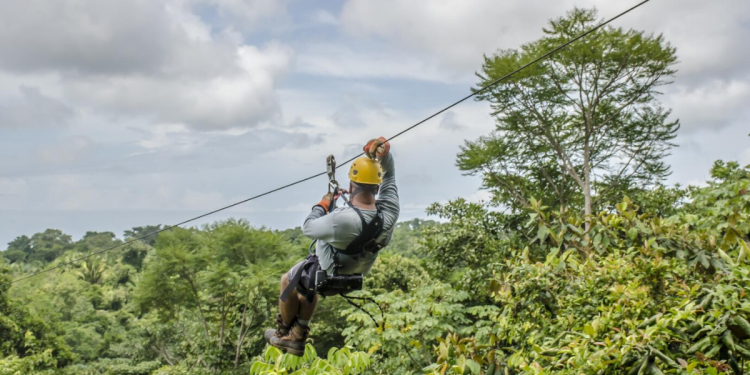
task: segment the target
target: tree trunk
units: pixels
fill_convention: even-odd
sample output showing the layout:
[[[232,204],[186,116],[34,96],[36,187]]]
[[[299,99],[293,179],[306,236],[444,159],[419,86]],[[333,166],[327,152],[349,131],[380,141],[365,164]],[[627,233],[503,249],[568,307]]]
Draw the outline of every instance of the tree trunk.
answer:
[[[194,295],[196,302],[197,308],[200,314],[201,319],[203,324],[204,332],[206,339],[209,340],[210,338],[207,322],[203,312],[201,303],[200,302],[200,297],[197,289],[193,282],[190,278],[185,275],[188,283],[190,286]]]
[[[590,228],[591,224],[592,204],[591,192],[590,169],[590,165],[588,159],[588,147],[585,152],[584,159],[584,185],[583,190],[585,203],[585,229],[587,233]]]
[[[585,250],[587,257],[590,251],[590,237],[589,232],[591,228],[592,210],[591,182],[590,147],[588,137],[584,143],[583,168],[584,166],[584,184],[583,188],[585,211],[585,232],[584,239],[587,243]]]
[[[219,340],[219,346],[223,345],[224,334],[225,330],[225,326],[226,318],[227,314],[225,310],[225,303],[226,299],[224,298],[227,296],[223,296],[220,310],[221,318],[221,322]]]
[[[245,304],[243,311],[241,320],[241,324],[239,332],[235,358],[235,368],[237,368],[239,364],[240,355],[243,341],[244,341],[245,335],[243,331],[244,330],[247,308],[247,304]]]

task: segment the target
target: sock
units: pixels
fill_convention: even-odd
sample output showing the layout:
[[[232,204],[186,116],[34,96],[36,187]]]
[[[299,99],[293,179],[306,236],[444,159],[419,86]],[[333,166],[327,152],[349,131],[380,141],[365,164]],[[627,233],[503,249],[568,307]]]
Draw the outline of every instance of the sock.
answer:
[[[310,320],[304,320],[298,319],[297,322],[300,326],[306,327],[309,326]]]

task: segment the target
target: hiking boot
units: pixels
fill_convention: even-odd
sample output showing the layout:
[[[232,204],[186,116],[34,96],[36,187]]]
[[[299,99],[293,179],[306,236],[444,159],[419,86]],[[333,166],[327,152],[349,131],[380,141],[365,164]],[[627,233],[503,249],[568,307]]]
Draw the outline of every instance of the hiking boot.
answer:
[[[280,313],[276,317],[277,329],[269,329],[265,331],[264,336],[267,342],[270,343],[272,337],[280,338],[287,335],[289,332],[291,327],[283,323],[282,317]]]
[[[286,351],[286,352],[300,357],[304,355],[305,345],[310,329],[308,326],[302,326],[295,322],[288,334],[281,337],[274,335],[270,337],[269,343],[273,346]]]

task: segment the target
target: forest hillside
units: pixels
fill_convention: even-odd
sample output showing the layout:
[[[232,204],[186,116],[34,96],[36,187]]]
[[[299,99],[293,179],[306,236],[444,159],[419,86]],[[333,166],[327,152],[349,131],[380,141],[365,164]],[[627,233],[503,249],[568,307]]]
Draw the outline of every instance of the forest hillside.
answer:
[[[706,374],[741,373],[750,356],[750,319],[748,246],[750,229],[750,168],[717,161],[707,186],[684,189],[659,188],[642,194],[638,202],[628,198],[594,216],[590,232],[583,232],[581,215],[560,213],[535,199],[518,225],[487,205],[457,200],[430,208],[444,223],[417,220],[400,223],[391,245],[380,256],[360,295],[372,297],[381,307],[364,305],[381,326],[337,296],[323,301],[313,320],[310,355],[301,361],[266,348],[261,333],[274,322],[279,276],[308,251],[299,229],[278,232],[253,227],[240,219],[218,222],[199,229],[175,229],[146,240],[10,285],[12,280],[121,242],[113,233],[89,233],[77,241],[55,229],[15,239],[4,253],[0,294],[1,374],[131,374],[290,373],[295,367],[329,369],[324,373],[437,374],[639,373],[642,367],[653,373]],[[142,227],[126,232],[126,239],[154,228]],[[313,358],[312,349],[325,360]]]

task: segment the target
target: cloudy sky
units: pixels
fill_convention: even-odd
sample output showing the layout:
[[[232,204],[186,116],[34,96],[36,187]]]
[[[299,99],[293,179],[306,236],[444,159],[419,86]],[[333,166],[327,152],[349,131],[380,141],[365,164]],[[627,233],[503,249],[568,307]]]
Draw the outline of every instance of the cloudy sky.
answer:
[[[469,92],[484,53],[515,47],[539,37],[547,21],[576,6],[598,6],[601,18],[609,18],[637,1],[557,0],[509,1],[483,0],[445,0],[425,2],[386,0],[305,1],[301,0],[122,0],[19,0],[0,2],[0,248],[16,236],[56,227],[78,238],[88,230],[117,232],[134,226],[159,223],[171,224],[324,170],[325,156],[332,152],[340,161],[356,153],[363,141],[375,136],[390,136]],[[682,122],[677,148],[669,159],[674,171],[669,183],[699,183],[705,180],[712,161],[719,158],[750,163],[750,48],[750,1],[654,0],[618,21],[615,25],[663,34],[677,49],[680,62],[675,83],[665,89],[662,100]],[[493,123],[485,103],[467,102],[393,142],[405,219],[423,216],[427,204],[462,196],[477,200],[483,197],[477,178],[463,177],[453,164],[460,143],[491,131]],[[326,191],[323,177],[217,215],[210,218],[245,217],[255,226],[285,228],[299,225],[312,204]]]

